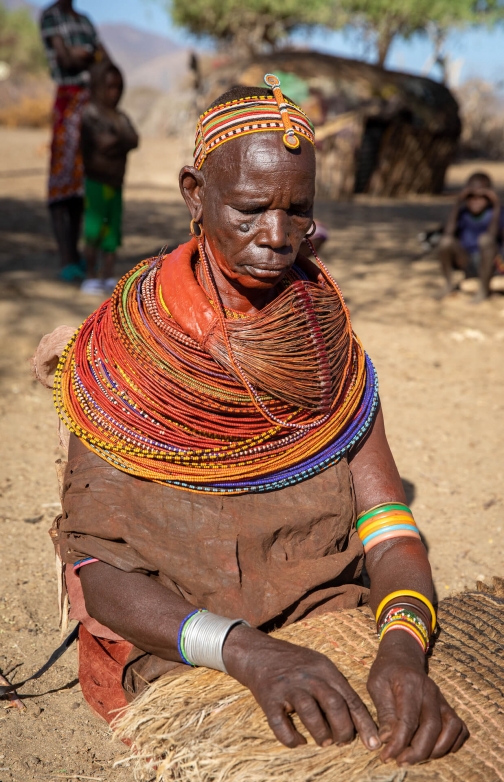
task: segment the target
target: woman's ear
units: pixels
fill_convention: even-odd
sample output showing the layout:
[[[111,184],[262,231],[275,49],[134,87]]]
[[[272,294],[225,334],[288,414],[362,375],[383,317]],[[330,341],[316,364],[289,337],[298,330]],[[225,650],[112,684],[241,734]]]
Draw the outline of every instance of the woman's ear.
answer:
[[[192,218],[200,223],[203,215],[203,198],[205,182],[205,178],[202,172],[191,166],[184,166],[180,172],[179,177],[179,185],[182,196],[188,208]]]

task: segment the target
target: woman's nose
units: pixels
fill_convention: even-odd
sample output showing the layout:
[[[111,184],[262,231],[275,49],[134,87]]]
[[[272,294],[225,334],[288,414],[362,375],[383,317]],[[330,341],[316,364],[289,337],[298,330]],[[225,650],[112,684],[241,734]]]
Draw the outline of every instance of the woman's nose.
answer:
[[[289,231],[290,225],[289,217],[284,210],[268,210],[264,215],[263,220],[264,220],[261,238],[261,244],[266,244],[272,248],[279,249],[290,245]]]

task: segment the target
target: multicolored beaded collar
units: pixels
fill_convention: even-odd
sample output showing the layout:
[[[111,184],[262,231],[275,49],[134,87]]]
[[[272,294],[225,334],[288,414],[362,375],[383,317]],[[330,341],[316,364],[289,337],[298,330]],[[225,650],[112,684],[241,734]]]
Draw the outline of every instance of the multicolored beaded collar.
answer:
[[[300,135],[314,145],[315,139],[314,128],[309,118],[297,105],[285,100],[280,89],[280,81],[274,74],[265,74],[264,81],[272,90],[272,96],[256,96],[235,100],[213,107],[200,116],[197,124],[194,155],[195,167],[200,169],[208,155],[222,144],[239,136],[260,132],[280,131],[284,133],[283,140],[287,149],[297,149]]]
[[[351,329],[348,312],[338,288],[322,264],[319,274],[312,263],[300,255],[283,292],[258,314],[234,320],[213,309],[195,274],[199,245],[194,239],[161,260],[151,259],[140,264],[121,280],[110,299],[88,318],[63,353],[55,378],[54,396],[59,415],[69,429],[106,462],[132,475],[194,492],[228,494],[274,491],[307,479],[337,463],[371,426],[378,406],[378,387],[375,369]],[[271,357],[271,341],[278,345]],[[192,308],[196,319],[186,318]],[[199,247],[205,275],[205,258]],[[306,402],[299,404],[305,390]]]

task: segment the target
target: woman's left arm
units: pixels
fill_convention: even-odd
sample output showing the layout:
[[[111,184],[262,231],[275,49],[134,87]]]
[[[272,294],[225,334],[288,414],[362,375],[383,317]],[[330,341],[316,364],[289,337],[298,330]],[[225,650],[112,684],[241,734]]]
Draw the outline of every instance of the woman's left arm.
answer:
[[[446,701],[436,685],[426,674],[425,653],[415,638],[406,631],[386,632],[383,637],[368,680],[368,689],[377,709],[380,737],[385,745],[381,753],[382,760],[395,759],[399,765],[409,765],[457,751],[468,736],[467,728]],[[421,540],[415,537],[395,537],[375,545],[366,556],[366,566],[371,582],[370,603],[374,613],[389,594],[406,590],[419,593],[431,602],[433,598],[433,584],[426,550]],[[358,515],[383,503],[406,503],[403,486],[386,437],[381,408],[367,439],[351,458],[350,465],[354,483]],[[410,595],[407,600],[420,616],[425,616],[426,605]]]

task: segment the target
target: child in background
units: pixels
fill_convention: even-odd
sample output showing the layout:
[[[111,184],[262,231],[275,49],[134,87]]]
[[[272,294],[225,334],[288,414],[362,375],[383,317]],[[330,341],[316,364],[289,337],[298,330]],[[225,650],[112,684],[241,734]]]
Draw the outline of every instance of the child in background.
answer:
[[[113,276],[117,248],[121,243],[122,205],[122,189],[128,152],[138,146],[138,135],[125,113],[117,109],[123,90],[123,79],[120,70],[109,60],[92,67],[91,73],[91,98],[83,113],[81,139],[85,178],[85,202],[84,225],[85,255],[87,267],[87,277],[80,288],[84,293],[97,294],[110,293],[117,283]],[[98,250],[102,252],[101,274],[98,278]]]
[[[458,197],[444,230],[439,246],[439,257],[446,283],[441,295],[450,294],[456,287],[452,279],[452,269],[463,269],[467,277],[479,277],[480,289],[475,297],[475,301],[480,301],[490,296],[490,280],[496,269],[496,264],[503,240],[504,214],[490,178],[486,173],[481,172],[472,174]]]

